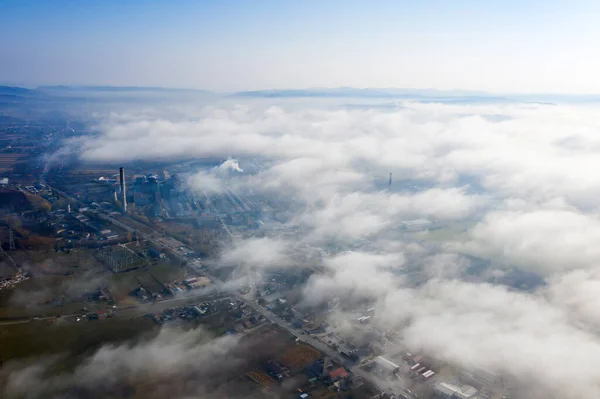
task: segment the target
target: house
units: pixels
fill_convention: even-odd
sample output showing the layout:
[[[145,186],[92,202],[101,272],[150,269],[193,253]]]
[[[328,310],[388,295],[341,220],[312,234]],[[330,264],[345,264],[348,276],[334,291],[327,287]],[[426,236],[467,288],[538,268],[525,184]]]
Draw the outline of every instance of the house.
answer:
[[[344,378],[348,377],[348,373],[344,367],[340,367],[330,372],[329,375],[332,381],[337,381]]]

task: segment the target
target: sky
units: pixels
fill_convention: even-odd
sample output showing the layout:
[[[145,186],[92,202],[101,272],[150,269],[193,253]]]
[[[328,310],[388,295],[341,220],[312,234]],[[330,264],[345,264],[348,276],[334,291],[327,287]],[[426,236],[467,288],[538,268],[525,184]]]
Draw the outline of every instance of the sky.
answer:
[[[258,89],[327,87],[392,87],[481,90],[500,93],[600,93],[600,80],[595,78],[600,65],[600,26],[596,22],[600,14],[600,3],[592,1],[481,1],[469,0],[445,1],[314,1],[292,2],[270,1],[113,1],[58,1],[2,0],[0,4],[0,84],[32,86],[48,84],[157,86],[228,91]]]

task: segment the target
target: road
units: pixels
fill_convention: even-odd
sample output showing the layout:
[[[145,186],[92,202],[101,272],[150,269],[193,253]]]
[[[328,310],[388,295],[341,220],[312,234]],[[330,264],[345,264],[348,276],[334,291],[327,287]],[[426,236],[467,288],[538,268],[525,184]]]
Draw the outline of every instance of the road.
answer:
[[[238,299],[259,313],[272,323],[277,325],[291,334],[297,337],[298,340],[307,343],[345,367],[354,374],[359,376],[379,389],[385,392],[399,392],[398,386],[381,380],[371,373],[360,369],[358,365],[356,365],[344,358],[341,354],[299,329],[294,328],[292,325],[256,303],[248,300],[240,296],[237,296]]]
[[[207,293],[195,295],[190,295],[168,299],[156,302],[145,303],[117,309],[114,318],[133,318],[140,317],[149,313],[155,313],[163,311],[167,309],[174,308],[197,303],[208,300],[231,298],[231,296],[226,294],[217,294],[213,293]],[[10,320],[0,321],[0,326],[5,325],[21,324],[30,322],[56,320],[57,316],[47,316],[43,317],[30,317]],[[60,314],[60,318],[81,316],[82,312],[75,314]]]
[[[158,301],[145,304],[141,304],[130,307],[119,309],[117,308],[116,317],[121,318],[133,318],[142,316],[149,313],[154,313],[161,312],[168,309],[189,305],[190,305],[209,300],[218,300],[232,297],[230,295],[222,294],[216,294],[213,292],[208,294],[196,295],[191,295]]]

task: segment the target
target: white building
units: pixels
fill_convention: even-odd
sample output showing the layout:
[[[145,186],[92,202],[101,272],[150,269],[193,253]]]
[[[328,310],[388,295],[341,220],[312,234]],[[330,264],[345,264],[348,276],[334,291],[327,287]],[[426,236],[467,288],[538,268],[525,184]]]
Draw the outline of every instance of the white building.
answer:
[[[383,375],[388,375],[396,373],[399,369],[398,365],[385,358],[381,356],[379,356],[374,359],[373,363],[378,372],[382,374]]]
[[[477,394],[477,389],[469,385],[463,385],[461,386],[446,382],[441,382],[435,386],[434,390],[437,397],[443,399],[467,399],[472,398]]]

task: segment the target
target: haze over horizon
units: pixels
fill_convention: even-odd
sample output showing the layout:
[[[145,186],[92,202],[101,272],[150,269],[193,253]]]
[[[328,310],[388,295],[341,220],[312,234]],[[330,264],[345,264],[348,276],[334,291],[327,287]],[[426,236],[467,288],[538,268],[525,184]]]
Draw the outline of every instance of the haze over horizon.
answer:
[[[480,2],[469,0],[446,2],[431,0],[418,2],[400,1],[351,2],[345,1],[288,3],[271,1],[245,2],[227,1],[215,3],[206,1],[143,2],[93,1],[82,3],[62,0],[46,2],[8,0],[0,3],[0,51],[4,58],[0,66],[0,83],[15,85],[87,85],[144,86],[206,89],[221,92],[244,90],[325,87],[389,87],[475,90],[497,93],[600,93],[600,82],[595,78],[600,62],[596,49],[600,46],[600,28],[596,22],[600,11],[600,4],[589,1],[500,1]]]

